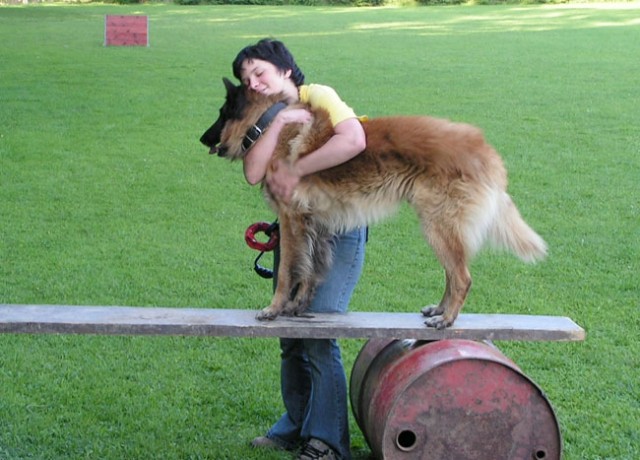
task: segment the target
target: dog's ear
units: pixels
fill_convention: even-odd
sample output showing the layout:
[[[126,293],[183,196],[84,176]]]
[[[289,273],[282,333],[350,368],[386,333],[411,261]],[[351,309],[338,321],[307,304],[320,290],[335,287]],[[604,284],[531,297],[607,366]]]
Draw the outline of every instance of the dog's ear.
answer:
[[[226,90],[228,94],[232,92],[236,89],[236,87],[228,78],[224,77],[223,78],[223,82],[225,86]]]
[[[226,103],[220,110],[219,116],[215,123],[210,126],[202,135],[200,138],[201,143],[210,148],[210,153],[213,154],[217,153],[216,147],[220,141],[221,133],[225,123],[228,117],[226,116],[225,109]],[[235,85],[227,78],[223,76],[223,83],[226,89],[227,95],[227,100],[231,97],[233,97],[240,87]]]

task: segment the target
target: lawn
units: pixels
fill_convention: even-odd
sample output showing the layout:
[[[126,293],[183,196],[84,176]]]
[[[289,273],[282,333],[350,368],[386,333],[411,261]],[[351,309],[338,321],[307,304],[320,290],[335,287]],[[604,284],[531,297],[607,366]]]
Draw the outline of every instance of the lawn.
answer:
[[[548,241],[551,255],[540,265],[528,266],[505,254],[481,253],[472,266],[474,284],[464,312],[498,312],[570,316],[588,331],[583,343],[501,342],[497,346],[543,389],[555,409],[562,431],[565,460],[640,459],[640,292],[638,276],[640,255],[640,86],[640,3],[533,6],[370,8],[133,5],[0,6],[0,303],[190,307],[255,309],[268,303],[271,285],[251,272],[255,253],[244,244],[243,232],[251,222],[273,219],[258,191],[244,183],[240,166],[209,155],[197,139],[215,118],[223,96],[222,76],[231,76],[230,62],[241,47],[267,35],[286,41],[310,81],[332,85],[358,113],[370,115],[428,114],[477,124],[503,156],[510,175],[510,191],[526,220]],[[275,339],[0,335],[0,459],[288,459],[290,454],[253,452],[247,442],[267,429],[283,411],[279,396],[278,349]],[[422,240],[412,211],[403,207],[396,217],[371,229],[365,271],[352,302],[351,310],[411,312],[437,300],[443,287],[443,272]],[[103,47],[104,14],[149,14],[150,47]],[[352,417],[353,459],[365,460],[370,452]],[[363,341],[342,341],[346,369],[350,368]]]

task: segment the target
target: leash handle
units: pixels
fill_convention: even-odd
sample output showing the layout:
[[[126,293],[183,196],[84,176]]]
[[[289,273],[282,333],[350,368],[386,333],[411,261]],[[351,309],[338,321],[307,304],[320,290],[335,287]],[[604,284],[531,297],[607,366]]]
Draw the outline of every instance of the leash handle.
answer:
[[[265,252],[269,252],[276,248],[279,242],[278,224],[277,221],[272,223],[264,222],[257,222],[248,227],[245,233],[245,241],[250,248]],[[257,240],[256,235],[261,232],[265,233],[269,238],[267,242],[262,242]]]
[[[272,279],[274,276],[274,271],[259,264],[259,262],[264,253],[274,250],[279,245],[279,225],[276,219],[273,223],[263,222],[255,223],[248,227],[245,233],[245,241],[249,247],[261,251],[254,261],[254,271],[261,277],[265,279]],[[264,233],[269,238],[267,242],[258,241],[256,237],[257,233]]]

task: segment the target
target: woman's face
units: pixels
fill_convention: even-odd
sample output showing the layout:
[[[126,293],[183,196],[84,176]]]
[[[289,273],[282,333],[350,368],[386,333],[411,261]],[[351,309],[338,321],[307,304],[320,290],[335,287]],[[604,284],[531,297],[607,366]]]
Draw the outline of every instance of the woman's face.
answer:
[[[283,72],[270,62],[258,59],[247,59],[242,63],[241,70],[241,80],[243,84],[252,90],[265,95],[277,94],[282,92],[285,88],[285,83],[288,81],[291,74],[291,69]]]

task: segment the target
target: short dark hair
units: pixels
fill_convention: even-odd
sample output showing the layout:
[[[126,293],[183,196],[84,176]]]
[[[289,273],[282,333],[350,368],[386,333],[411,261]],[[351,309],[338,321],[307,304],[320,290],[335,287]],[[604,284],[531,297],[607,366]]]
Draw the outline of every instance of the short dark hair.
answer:
[[[277,40],[265,38],[253,45],[247,46],[240,51],[233,62],[232,67],[234,76],[239,80],[241,80],[242,63],[246,60],[259,59],[269,62],[283,72],[291,70],[291,78],[296,86],[304,85],[304,75],[297,65],[291,53],[283,43]]]

